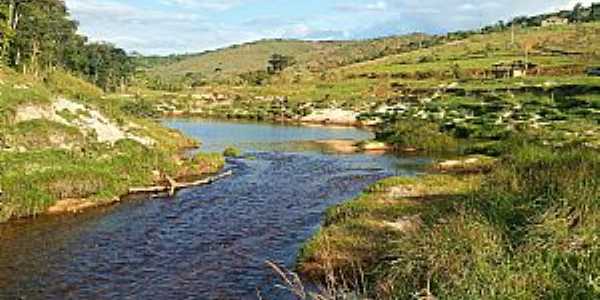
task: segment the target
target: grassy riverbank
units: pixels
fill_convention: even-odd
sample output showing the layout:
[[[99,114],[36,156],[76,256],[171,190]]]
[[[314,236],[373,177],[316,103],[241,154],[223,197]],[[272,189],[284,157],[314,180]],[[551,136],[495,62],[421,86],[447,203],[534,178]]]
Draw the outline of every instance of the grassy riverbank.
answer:
[[[94,86],[62,72],[50,73],[44,81],[21,75],[7,69],[0,69],[0,149],[0,188],[2,192],[0,199],[0,222],[13,218],[38,215],[44,213],[61,201],[76,204],[72,209],[95,206],[117,201],[133,186],[146,186],[162,182],[165,174],[175,178],[189,178],[218,171],[225,161],[220,154],[211,155],[201,154],[192,159],[183,159],[182,150],[197,146],[196,142],[185,137],[178,132],[166,128],[133,109],[138,106],[130,99],[105,94]]]
[[[499,297],[511,299],[564,298],[594,299],[600,295],[600,242],[597,237],[600,219],[598,203],[600,195],[600,159],[597,151],[577,146],[555,148],[523,142],[510,144],[510,150],[496,161],[468,160],[438,165],[431,174],[413,178],[390,178],[375,184],[357,199],[330,209],[322,229],[303,249],[299,269],[303,274],[318,280],[338,279],[334,284],[362,291],[378,299],[402,299],[430,295],[443,299],[474,299]]]

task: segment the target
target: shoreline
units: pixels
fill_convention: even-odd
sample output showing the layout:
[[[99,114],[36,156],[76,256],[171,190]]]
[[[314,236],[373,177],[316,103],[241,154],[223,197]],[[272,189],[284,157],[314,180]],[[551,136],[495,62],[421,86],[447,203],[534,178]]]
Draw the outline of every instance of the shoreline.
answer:
[[[185,189],[198,186],[211,184],[233,174],[228,172],[223,173],[224,167],[217,172],[204,174],[190,175],[193,177],[203,178],[195,182],[179,181],[183,178],[177,178],[176,186],[170,187],[159,182],[153,183],[156,185],[145,188],[130,187],[128,192],[124,194],[105,201],[93,201],[88,198],[76,199],[61,199],[47,209],[44,215],[78,214],[90,209],[99,208],[117,204],[132,199],[149,199],[163,197],[174,197],[179,189]],[[176,192],[171,195],[168,189],[171,188]],[[147,192],[142,190],[147,188]],[[136,188],[141,191],[135,191]]]
[[[90,198],[70,198],[60,199],[50,206],[41,214],[33,215],[11,218],[3,222],[0,222],[0,225],[9,224],[16,221],[33,220],[39,216],[49,216],[70,215],[84,213],[87,211],[120,204],[129,200],[142,199],[150,199],[162,197],[171,197],[167,191],[161,192],[154,192],[150,191],[146,192],[133,192],[129,191],[119,196],[115,196],[109,199],[93,200]],[[189,176],[211,181],[205,184],[211,184],[221,179],[222,174],[224,178],[226,174],[221,172],[225,169],[223,168],[216,172],[194,175]],[[158,181],[153,184],[161,186],[161,182]],[[193,183],[189,183],[190,187],[181,187],[181,189],[192,187]],[[184,181],[181,185],[188,185]],[[130,189],[136,188],[131,185]],[[198,186],[201,184],[194,184],[194,186]],[[220,177],[215,180],[210,179]],[[186,178],[190,178],[188,175]]]
[[[242,122],[262,123],[273,124],[280,124],[292,126],[304,126],[308,127],[315,126],[331,128],[356,128],[365,130],[371,132],[374,130],[374,126],[370,125],[366,125],[360,121],[349,122],[313,121],[295,119],[291,118],[279,119],[277,118],[260,120],[255,118],[230,118],[226,116],[207,115],[203,114],[187,112],[162,112],[162,119],[176,118],[191,119],[197,118],[198,119],[223,121]]]
[[[11,218],[0,224],[5,224],[15,220],[22,220],[33,219],[37,216],[42,215],[54,215],[77,214],[93,209],[116,205],[133,197],[140,197],[140,193],[135,193],[127,192],[120,195],[116,195],[109,199],[100,199],[94,200],[90,197],[86,198],[68,198],[60,199],[45,209],[42,213],[25,216]],[[185,119],[194,119],[213,120],[217,121],[259,123],[290,126],[309,127],[337,128],[341,129],[348,128],[356,128],[364,130],[368,130],[373,128],[357,125],[324,123],[316,122],[299,122],[291,120],[281,121],[274,120],[268,121],[259,121],[247,119],[236,119],[209,117],[211,118],[195,115],[167,115],[163,120],[182,118]],[[344,140],[333,139],[329,140],[314,140],[310,142],[323,146],[339,154],[353,154],[358,153],[383,154],[387,152],[390,148],[378,148],[366,149],[360,146],[361,143],[367,143],[370,141],[354,140]],[[193,141],[199,145],[193,146],[183,146],[176,150],[177,156],[176,161],[185,161],[190,159],[188,153],[200,149],[201,141]],[[176,178],[176,181],[184,180],[192,178],[207,178],[218,174],[224,169],[224,165],[220,169],[214,172],[195,174],[189,174]],[[162,180],[155,180],[151,185],[160,185]],[[146,193],[143,197],[148,197],[153,193]],[[128,188],[135,188],[131,186]]]

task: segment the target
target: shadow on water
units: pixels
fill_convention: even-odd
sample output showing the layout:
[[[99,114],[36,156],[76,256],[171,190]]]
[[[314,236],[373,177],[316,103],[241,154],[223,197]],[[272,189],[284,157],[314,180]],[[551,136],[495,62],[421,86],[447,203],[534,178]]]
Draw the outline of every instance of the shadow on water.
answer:
[[[368,185],[379,179],[393,175],[414,175],[427,160],[380,155],[336,155],[310,145],[310,140],[327,139],[362,139],[370,137],[370,133],[351,128],[338,129],[295,127],[193,120],[169,120],[166,124],[202,140],[204,151],[218,151],[230,145],[237,145],[251,158],[228,160],[227,168],[234,170],[234,176],[209,186],[184,190],[173,199],[134,200],[116,206],[94,210],[75,216],[42,217],[35,220],[21,220],[0,226],[0,298],[55,299],[255,299],[257,290],[267,299],[285,299],[288,295],[275,288],[277,278],[265,265],[265,260],[272,260],[292,268],[299,248],[317,229],[324,211],[329,207],[357,195]]]

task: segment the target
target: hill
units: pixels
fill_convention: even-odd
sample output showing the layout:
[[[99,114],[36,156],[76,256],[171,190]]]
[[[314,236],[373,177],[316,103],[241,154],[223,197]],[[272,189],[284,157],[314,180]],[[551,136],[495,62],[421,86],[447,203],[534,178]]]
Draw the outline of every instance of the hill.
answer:
[[[194,55],[185,56],[179,61],[154,68],[150,70],[148,74],[163,77],[171,77],[184,76],[188,73],[200,73],[210,79],[241,74],[247,72],[266,69],[268,60],[271,55],[275,53],[288,56],[293,56],[298,63],[304,63],[312,58],[312,53],[321,51],[325,51],[331,47],[339,47],[342,43],[333,42],[328,43],[288,40],[264,40],[240,45],[236,45],[226,48]]]
[[[138,61],[143,70],[151,77],[157,77],[163,80],[173,80],[191,74],[198,74],[209,82],[228,80],[247,73],[266,70],[268,60],[273,54],[277,54],[292,57],[294,61],[294,70],[308,70],[312,72],[318,72],[325,71],[331,68],[381,57],[402,52],[432,43],[432,37],[422,34],[410,35],[358,41],[308,41],[275,39],[277,40],[263,40],[197,54],[178,55],[167,57],[139,57]]]
[[[418,118],[436,123],[442,130],[462,138],[499,139],[518,128],[536,128],[550,131],[547,143],[562,143],[575,140],[600,148],[598,92],[600,88],[600,79],[586,75],[586,69],[600,65],[600,21],[552,26],[499,26],[493,30],[475,31],[465,34],[451,34],[444,38],[410,36],[406,38],[397,53],[380,56],[355,55],[361,47],[369,48],[368,44],[391,40],[363,41],[350,43],[326,50],[336,54],[346,51],[352,55],[329,56],[330,59],[353,58],[334,62],[325,58],[296,65],[276,74],[268,74],[258,80],[229,82],[207,81],[203,86],[185,90],[181,93],[169,93],[140,89],[137,93],[161,113],[264,120],[373,125],[384,127],[394,120]],[[514,64],[518,69],[527,76],[512,76],[510,69]],[[307,67],[311,63],[322,67],[321,72]],[[495,69],[509,73],[496,73]]]

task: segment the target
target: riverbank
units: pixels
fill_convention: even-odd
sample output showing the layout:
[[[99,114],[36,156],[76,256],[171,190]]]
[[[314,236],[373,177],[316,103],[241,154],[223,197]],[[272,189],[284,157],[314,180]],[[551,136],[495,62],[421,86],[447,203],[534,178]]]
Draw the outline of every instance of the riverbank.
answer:
[[[129,99],[105,94],[94,86],[67,74],[59,72],[49,74],[45,81],[19,74],[7,69],[0,69],[0,93],[3,98],[0,104],[0,202],[0,222],[14,218],[29,217],[47,213],[75,212],[90,208],[119,202],[127,194],[130,187],[155,185],[165,182],[167,176],[178,179],[198,178],[217,171],[225,164],[221,154],[200,154],[190,158],[183,154],[184,150],[197,147],[199,142],[188,138],[176,131],[167,128],[132,109],[138,105]]]
[[[556,148],[523,142],[505,146],[511,149],[496,160],[477,156],[442,162],[432,166],[430,174],[413,178],[398,177],[386,179],[372,186],[356,199],[328,210],[321,230],[304,247],[299,258],[298,271],[308,278],[339,289],[365,291],[366,296],[378,299],[400,299],[413,297],[462,298],[488,298],[500,295],[509,298],[577,297],[590,299],[598,297],[600,243],[596,236],[600,218],[597,200],[600,196],[600,161],[597,151],[579,146]]]
[[[119,204],[70,216],[39,217],[32,221],[20,220],[0,225],[0,298],[36,297],[42,293],[45,298],[102,298],[108,289],[114,297],[152,298],[187,297],[209,299],[253,299],[258,288],[262,297],[270,299],[288,299],[286,292],[274,286],[273,272],[264,265],[265,260],[272,260],[291,269],[301,244],[310,238],[326,209],[360,193],[362,189],[382,178],[400,173],[409,175],[419,171],[428,158],[400,158],[389,155],[340,154],[316,145],[311,141],[330,139],[363,140],[373,136],[367,132],[353,128],[337,128],[290,126],[260,123],[242,123],[207,120],[171,119],[163,121],[164,126],[176,129],[186,135],[203,141],[202,150],[221,153],[233,144],[239,151],[230,150],[228,154],[242,153],[242,157],[228,159],[227,169],[235,175],[201,188],[191,188],[176,194],[171,200],[128,199]],[[45,285],[43,292],[31,287]]]

